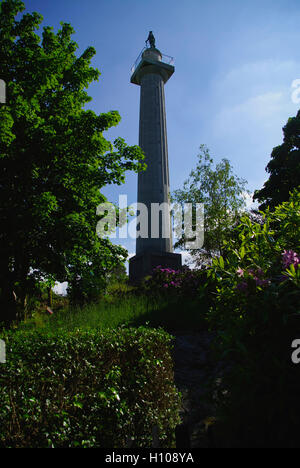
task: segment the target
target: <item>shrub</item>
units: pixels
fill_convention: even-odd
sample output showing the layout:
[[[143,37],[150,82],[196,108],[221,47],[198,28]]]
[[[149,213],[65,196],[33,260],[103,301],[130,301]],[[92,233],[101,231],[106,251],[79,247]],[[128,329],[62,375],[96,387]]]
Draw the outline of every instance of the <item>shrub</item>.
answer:
[[[236,228],[237,236],[226,245],[226,258],[215,259],[209,273],[214,279],[217,285],[214,306],[210,308],[207,319],[211,328],[218,331],[215,345],[218,359],[226,357],[232,364],[231,369],[224,376],[218,391],[219,399],[219,413],[222,444],[226,446],[261,447],[299,447],[298,436],[300,427],[299,412],[300,373],[291,360],[292,349],[291,344],[293,340],[300,337],[300,271],[299,265],[300,225],[300,193],[295,191],[290,200],[277,207],[273,214],[266,213],[262,224],[252,222],[247,215],[243,217],[240,225]]]
[[[199,293],[199,289],[204,288],[207,281],[206,269],[192,270],[186,267],[180,270],[176,270],[159,266],[153,270],[152,276],[146,279],[143,286],[143,291],[152,294],[166,294],[169,296],[172,294],[190,297],[197,296]]]
[[[7,363],[0,365],[0,447],[126,447],[130,438],[134,447],[151,447],[152,426],[158,426],[162,446],[171,446],[173,430],[178,423],[179,396],[174,385],[172,363],[170,352],[171,336],[161,330],[142,328],[135,329],[123,328],[103,332],[97,331],[58,332],[54,334],[35,332],[8,332],[2,335],[7,344]]]

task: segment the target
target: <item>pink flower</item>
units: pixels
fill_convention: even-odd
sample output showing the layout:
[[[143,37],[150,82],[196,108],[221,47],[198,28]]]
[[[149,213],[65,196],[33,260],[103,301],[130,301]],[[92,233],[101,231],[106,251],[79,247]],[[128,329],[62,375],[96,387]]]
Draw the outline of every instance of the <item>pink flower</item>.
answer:
[[[295,269],[297,269],[299,264],[300,264],[300,258],[298,254],[292,250],[284,250],[283,254],[281,255],[283,256],[282,260],[284,268],[288,268],[292,263],[294,265]]]
[[[249,275],[252,276],[252,277],[255,282],[257,286],[267,286],[270,284],[270,280],[269,279],[265,279],[263,278],[264,274],[264,272],[262,268],[255,268],[257,269],[252,268],[248,270]]]
[[[268,286],[270,284],[270,280],[266,279],[265,280],[257,278],[255,278],[256,284],[259,286]]]
[[[240,277],[244,276],[244,270],[239,267],[236,272],[238,275]]]
[[[255,277],[253,278],[259,278],[263,277],[264,273],[264,271],[260,268],[254,269],[252,268],[248,270],[248,273],[253,276]]]

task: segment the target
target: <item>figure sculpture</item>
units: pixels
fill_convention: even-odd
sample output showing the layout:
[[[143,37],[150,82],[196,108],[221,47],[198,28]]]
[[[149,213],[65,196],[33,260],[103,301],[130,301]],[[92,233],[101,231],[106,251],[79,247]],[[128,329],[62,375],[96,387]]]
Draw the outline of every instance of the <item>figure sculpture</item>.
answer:
[[[148,37],[146,41],[146,46],[148,41],[149,42],[150,48],[155,48],[155,38],[152,32],[153,31],[150,31]]]

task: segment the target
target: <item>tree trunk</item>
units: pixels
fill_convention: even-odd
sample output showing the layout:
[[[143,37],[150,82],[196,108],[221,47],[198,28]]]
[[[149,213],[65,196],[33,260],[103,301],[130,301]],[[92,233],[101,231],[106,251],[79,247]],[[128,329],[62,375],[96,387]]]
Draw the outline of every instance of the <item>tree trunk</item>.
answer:
[[[48,287],[48,304],[51,309],[53,305],[53,295],[52,288],[50,287]]]
[[[11,288],[2,288],[0,302],[0,323],[2,322],[6,325],[7,325],[18,319],[18,305],[13,293],[13,289]]]

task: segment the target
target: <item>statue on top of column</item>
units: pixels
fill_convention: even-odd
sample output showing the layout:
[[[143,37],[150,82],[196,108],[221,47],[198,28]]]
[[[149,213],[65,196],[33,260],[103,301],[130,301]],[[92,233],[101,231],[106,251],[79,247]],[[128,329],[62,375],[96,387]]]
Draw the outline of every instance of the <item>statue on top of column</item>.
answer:
[[[155,48],[155,38],[152,32],[153,31],[150,31],[148,37],[146,41],[146,46],[148,41],[149,42],[150,48]]]

